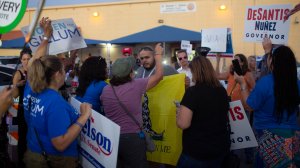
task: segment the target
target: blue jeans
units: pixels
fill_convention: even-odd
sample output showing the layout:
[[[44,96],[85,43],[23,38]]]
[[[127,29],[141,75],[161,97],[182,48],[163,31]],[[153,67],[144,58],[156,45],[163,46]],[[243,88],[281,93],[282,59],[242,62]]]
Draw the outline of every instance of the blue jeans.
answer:
[[[222,163],[225,157],[225,155],[223,155],[214,159],[210,160],[197,160],[187,155],[182,153],[179,159],[177,164],[177,168],[221,168]]]

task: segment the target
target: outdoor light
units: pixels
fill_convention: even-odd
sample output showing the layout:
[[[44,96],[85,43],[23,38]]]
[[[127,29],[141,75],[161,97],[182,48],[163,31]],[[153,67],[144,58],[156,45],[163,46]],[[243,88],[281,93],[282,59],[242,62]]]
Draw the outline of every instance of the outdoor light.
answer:
[[[95,17],[99,16],[98,12],[94,12],[93,15]]]
[[[110,43],[106,43],[106,46],[109,48],[113,47],[112,46],[112,44]]]
[[[219,9],[222,10],[226,10],[226,4],[225,6],[224,4],[220,6]]]
[[[167,65],[167,60],[164,60],[162,63],[165,65]]]

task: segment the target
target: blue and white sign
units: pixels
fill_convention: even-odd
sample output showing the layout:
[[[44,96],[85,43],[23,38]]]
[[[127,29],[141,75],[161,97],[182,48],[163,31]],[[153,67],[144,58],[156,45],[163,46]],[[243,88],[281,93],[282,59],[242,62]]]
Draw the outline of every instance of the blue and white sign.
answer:
[[[64,19],[56,20],[52,21],[53,33],[49,40],[49,55],[54,55],[65,52],[73,50],[87,47],[87,46],[78,28],[74,22],[73,19],[69,18],[70,19]],[[37,26],[33,33],[31,40],[29,41],[29,45],[32,51],[35,52],[43,39],[43,37],[44,33],[42,28],[38,26]],[[28,33],[28,26],[25,27],[21,28],[22,32],[25,37]]]
[[[94,167],[101,168],[115,168],[117,164],[118,148],[119,144],[120,130],[120,126],[116,124],[99,113],[93,110],[90,118],[85,125],[82,130],[80,134],[80,148],[79,150],[80,154],[80,158],[81,164],[83,168],[90,168]],[[80,102],[72,97],[70,102],[73,107],[78,111],[80,111]]]

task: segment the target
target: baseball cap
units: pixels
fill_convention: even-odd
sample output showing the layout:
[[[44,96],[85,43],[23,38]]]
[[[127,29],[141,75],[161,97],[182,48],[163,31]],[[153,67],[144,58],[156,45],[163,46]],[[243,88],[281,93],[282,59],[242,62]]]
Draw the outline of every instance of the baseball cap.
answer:
[[[125,48],[123,48],[122,50],[123,56],[126,52],[127,53],[131,55],[132,53],[132,49],[127,47]]]
[[[132,70],[134,66],[135,62],[135,61],[134,57],[130,56],[131,57],[121,58],[118,59],[113,63],[112,68],[112,74],[113,76],[122,77],[126,77]]]

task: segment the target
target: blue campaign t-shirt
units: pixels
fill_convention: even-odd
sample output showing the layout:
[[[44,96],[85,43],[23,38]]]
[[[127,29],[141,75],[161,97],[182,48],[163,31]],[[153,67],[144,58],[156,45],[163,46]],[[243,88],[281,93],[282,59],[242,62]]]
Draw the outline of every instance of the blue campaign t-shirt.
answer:
[[[274,83],[274,79],[272,74],[269,74],[262,78],[256,83],[255,87],[250,94],[247,100],[247,104],[254,110],[254,128],[257,129],[270,129],[274,128],[293,129],[300,130],[300,126],[298,125],[297,124],[297,118],[296,113],[294,113],[288,118],[287,112],[283,113],[283,117],[282,118],[281,123],[278,123],[277,118],[274,114],[275,106]],[[298,83],[299,93],[300,95],[300,82],[298,79]]]
[[[103,108],[102,110],[102,105],[100,101],[100,96],[102,93],[103,88],[107,85],[107,83],[103,81],[100,81],[98,82],[95,81],[91,83],[86,90],[86,91],[83,97],[79,96],[75,96],[77,97],[75,98],[81,102],[86,102],[91,104],[93,109],[98,112],[104,115]]]
[[[34,152],[41,153],[41,149],[34,129],[36,129],[40,140],[47,154],[65,156],[71,156],[75,157],[78,155],[77,146],[77,140],[74,140],[63,152],[57,151],[51,142],[51,139],[64,135],[67,131],[70,126],[78,119],[79,113],[70,105],[64,99],[57,91],[48,88],[44,90],[40,93],[34,93],[31,89],[28,83],[27,83],[25,88],[23,101],[24,107],[25,118],[28,126],[27,141],[29,149]]]

